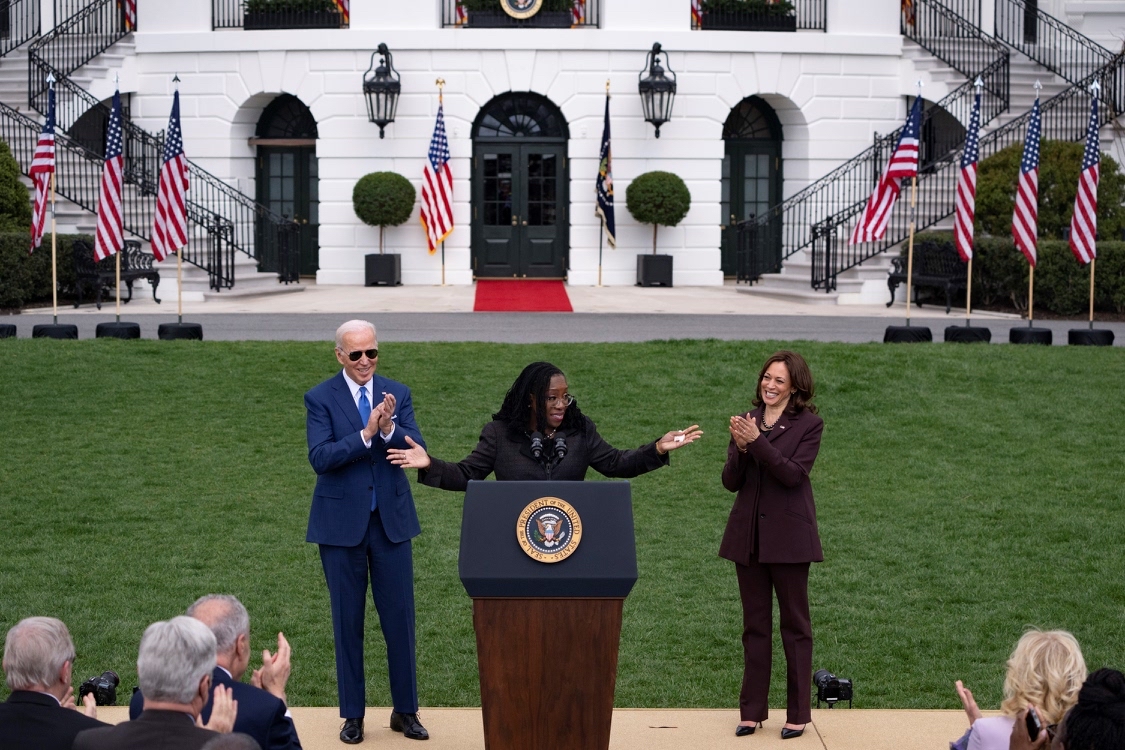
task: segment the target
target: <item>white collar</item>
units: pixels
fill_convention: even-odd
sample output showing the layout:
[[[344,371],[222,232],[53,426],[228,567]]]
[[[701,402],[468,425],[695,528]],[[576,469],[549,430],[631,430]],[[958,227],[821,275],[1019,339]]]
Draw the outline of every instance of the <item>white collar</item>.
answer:
[[[358,399],[358,392],[362,389],[367,389],[369,392],[369,398],[374,396],[373,374],[371,381],[370,379],[367,384],[362,385],[352,380],[345,370],[342,370],[341,373],[345,380],[354,399]]]

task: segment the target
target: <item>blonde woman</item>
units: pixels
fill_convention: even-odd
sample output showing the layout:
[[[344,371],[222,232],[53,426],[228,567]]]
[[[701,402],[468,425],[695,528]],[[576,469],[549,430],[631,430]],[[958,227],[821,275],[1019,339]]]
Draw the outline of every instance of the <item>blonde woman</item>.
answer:
[[[1041,631],[1034,628],[1023,635],[1008,660],[1000,716],[983,718],[970,691],[959,680],[954,684],[970,723],[970,729],[956,742],[950,743],[952,750],[1008,750],[1017,714],[1029,705],[1034,706],[1042,724],[1051,734],[1068,709],[1076,703],[1080,689],[1087,676],[1086,665],[1078,643],[1073,635],[1065,631]]]

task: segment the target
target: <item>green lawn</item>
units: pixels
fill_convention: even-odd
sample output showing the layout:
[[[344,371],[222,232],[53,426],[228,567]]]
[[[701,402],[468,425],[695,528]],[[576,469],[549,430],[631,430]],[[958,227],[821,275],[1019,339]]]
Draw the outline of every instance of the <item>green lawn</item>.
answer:
[[[1125,351],[1119,349],[799,344],[817,378],[826,431],[813,479],[826,558],[811,574],[816,665],[854,679],[858,707],[956,707],[952,681],[963,678],[986,709],[998,707],[1005,659],[1026,626],[1069,629],[1078,636],[1090,665],[1125,667]],[[76,640],[80,679],[112,668],[121,674],[125,695],[135,683],[136,646],[146,624],[175,615],[203,592],[231,592],[243,599],[252,614],[254,650],[270,649],[275,632],[284,630],[294,646],[289,696],[294,705],[336,705],[330,612],[316,548],[303,542],[313,476],[306,457],[302,394],[338,369],[329,344],[8,340],[0,343],[0,630],[33,613],[64,618]],[[633,480],[640,580],[626,603],[617,694],[620,706],[735,707],[741,671],[740,612],[732,565],[715,555],[732,498],[719,483],[729,415],[747,408],[758,367],[777,342],[687,341],[601,345],[386,344],[380,373],[412,385],[417,417],[433,453],[447,459],[464,456],[523,364],[546,357],[568,372],[570,388],[609,441],[632,448],[668,430],[700,422],[707,436],[672,456],[672,467]],[[420,698],[424,706],[479,704],[470,606],[455,571],[462,495],[414,486],[424,532],[415,542]],[[381,639],[372,609],[368,629],[369,704],[389,706]],[[772,703],[783,705],[784,678],[778,642]]]

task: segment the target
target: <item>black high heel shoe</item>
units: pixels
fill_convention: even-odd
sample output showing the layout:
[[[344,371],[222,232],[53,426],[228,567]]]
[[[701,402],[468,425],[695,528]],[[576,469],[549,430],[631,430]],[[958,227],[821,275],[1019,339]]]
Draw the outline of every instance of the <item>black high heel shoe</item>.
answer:
[[[782,740],[796,738],[801,736],[807,726],[807,724],[800,729],[792,729],[785,727],[782,728],[781,733]]]
[[[736,726],[735,736],[739,737],[752,735],[761,724],[760,722],[752,726],[740,725]]]

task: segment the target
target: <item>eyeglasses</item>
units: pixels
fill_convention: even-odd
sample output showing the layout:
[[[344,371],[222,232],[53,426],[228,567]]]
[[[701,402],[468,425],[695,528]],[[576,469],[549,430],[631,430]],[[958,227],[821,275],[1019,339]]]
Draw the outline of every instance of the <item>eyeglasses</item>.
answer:
[[[375,360],[378,356],[378,348],[372,348],[374,349],[360,350],[349,352],[347,354],[348,359],[353,362],[359,361],[362,356],[366,356],[369,360]]]
[[[546,401],[547,406],[557,406],[561,400],[564,406],[568,407],[573,404],[576,399],[568,393],[561,396],[547,396]]]

